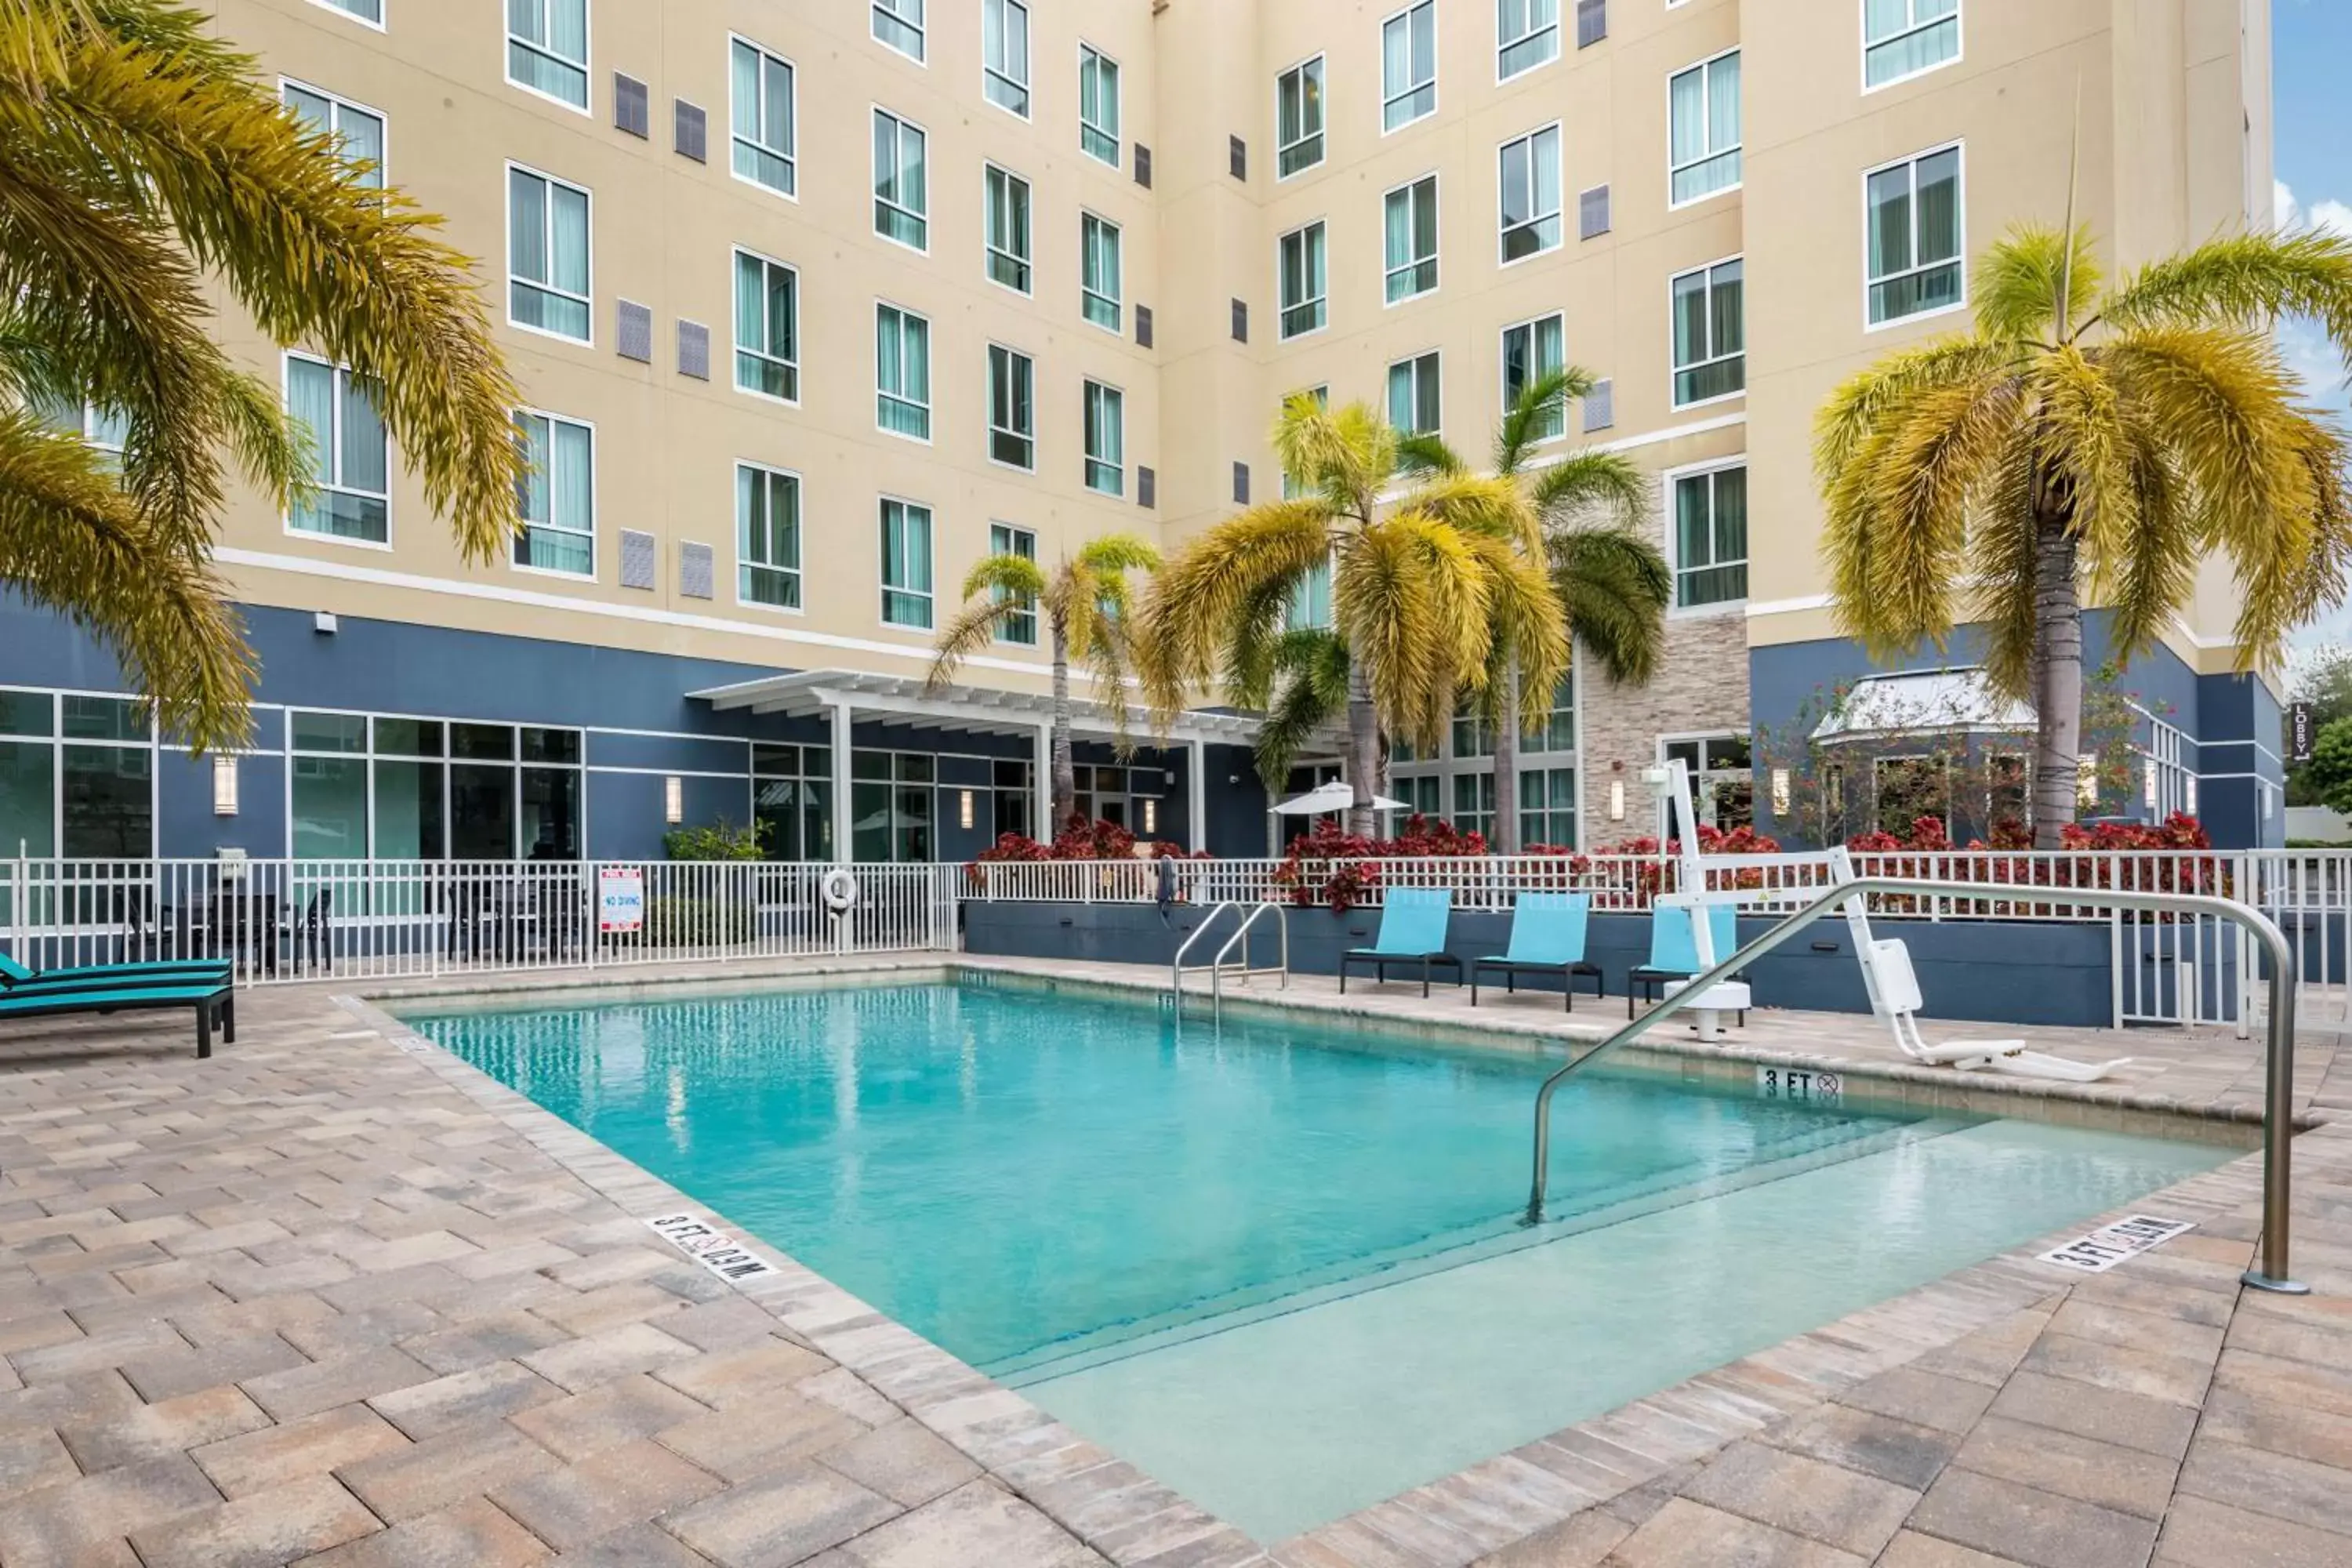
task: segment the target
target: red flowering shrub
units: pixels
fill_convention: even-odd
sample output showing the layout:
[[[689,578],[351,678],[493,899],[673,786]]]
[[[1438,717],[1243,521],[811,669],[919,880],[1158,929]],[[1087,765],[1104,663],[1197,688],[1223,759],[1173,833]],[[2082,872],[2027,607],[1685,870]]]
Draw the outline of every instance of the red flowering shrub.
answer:
[[[1408,817],[1395,839],[1381,839],[1348,833],[1330,822],[1319,822],[1311,832],[1294,840],[1272,879],[1296,907],[1308,907],[1326,902],[1342,911],[1367,901],[1382,885],[1381,860],[1393,858],[1460,858],[1486,856],[1488,847],[1481,833],[1462,833],[1447,822],[1415,814]]]
[[[1136,860],[1137,836],[1122,826],[1072,814],[1050,844],[1042,844],[1028,836],[1010,832],[1003,834],[964,868],[968,883],[976,888],[984,886],[987,879],[982,866],[991,863],[1060,861]],[[1174,842],[1152,841],[1149,858],[1208,858],[1206,850],[1192,857]]]

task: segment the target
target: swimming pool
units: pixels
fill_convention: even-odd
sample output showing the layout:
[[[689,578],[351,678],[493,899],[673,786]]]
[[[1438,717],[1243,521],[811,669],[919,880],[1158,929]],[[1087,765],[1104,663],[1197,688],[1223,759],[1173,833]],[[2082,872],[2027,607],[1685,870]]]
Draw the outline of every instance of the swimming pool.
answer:
[[[1286,1016],[1175,1026],[1149,1003],[1022,989],[924,984],[519,1012],[408,1015],[410,1025],[1264,1541],[1283,1539],[2228,1160],[2232,1149],[2029,1123],[1938,1118],[1893,1104],[1795,1105],[1612,1065],[1572,1079],[1559,1098],[1547,1224],[1520,1226],[1532,1090],[1551,1063],[1521,1052],[1439,1047]]]

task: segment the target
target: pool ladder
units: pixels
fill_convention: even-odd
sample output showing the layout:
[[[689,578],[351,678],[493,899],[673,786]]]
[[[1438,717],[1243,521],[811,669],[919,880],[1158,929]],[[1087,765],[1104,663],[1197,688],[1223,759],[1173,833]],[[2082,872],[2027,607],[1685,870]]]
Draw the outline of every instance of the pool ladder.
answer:
[[[1288,959],[1286,914],[1281,905],[1266,900],[1249,906],[1239,900],[1223,900],[1210,907],[1179,948],[1171,963],[1171,1003],[1181,1019],[1184,998],[1184,977],[1189,973],[1208,973],[1213,1019],[1221,1017],[1223,980],[1230,974],[1245,986],[1255,975],[1273,974],[1279,977],[1279,988],[1286,989]],[[1208,963],[1187,965],[1184,960],[1196,942],[1208,934],[1219,915],[1229,910],[1247,910]],[[1278,963],[1273,967],[1253,966],[1251,933],[1262,918],[1272,914],[1278,939]],[[1227,962],[1238,943],[1241,951],[1238,962]]]

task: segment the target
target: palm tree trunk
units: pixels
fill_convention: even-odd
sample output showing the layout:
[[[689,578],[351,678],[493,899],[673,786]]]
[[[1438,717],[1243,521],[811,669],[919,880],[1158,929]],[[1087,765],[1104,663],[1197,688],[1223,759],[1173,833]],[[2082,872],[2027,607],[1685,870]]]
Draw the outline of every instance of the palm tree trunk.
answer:
[[[1052,629],[1051,806],[1053,829],[1056,837],[1076,813],[1075,768],[1071,725],[1072,720],[1066,631],[1057,623]]]
[[[2077,576],[2077,543],[2071,531],[2071,506],[2061,499],[2036,504],[2034,696],[2037,732],[2032,820],[2034,847],[2041,850],[2059,848],[2063,829],[2074,822],[2077,797],[2083,681],[2082,616]]]
[[[1492,831],[1487,836],[1490,849],[1496,854],[1511,855],[1520,852],[1517,766],[1520,736],[1519,673],[1515,658],[1506,668],[1503,719],[1493,738],[1493,752],[1495,816]]]
[[[1369,837],[1376,832],[1375,815],[1371,805],[1381,776],[1380,731],[1368,669],[1361,660],[1350,664],[1348,680],[1348,704],[1349,748],[1345,772],[1352,788],[1351,804],[1345,818],[1348,833]]]

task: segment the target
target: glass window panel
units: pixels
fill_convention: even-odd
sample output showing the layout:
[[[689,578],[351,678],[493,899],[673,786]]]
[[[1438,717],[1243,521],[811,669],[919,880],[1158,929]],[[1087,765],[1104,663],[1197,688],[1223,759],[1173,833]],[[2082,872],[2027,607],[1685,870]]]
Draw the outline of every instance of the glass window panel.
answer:
[[[520,805],[520,840],[523,858],[537,860],[566,860],[578,858],[580,837],[579,802],[582,775],[577,770],[525,766],[519,771]]]
[[[1437,288],[1437,261],[1436,176],[1433,174],[1388,194],[1384,200],[1384,248],[1387,300],[1391,303]]]
[[[1559,0],[1497,0],[1497,79],[1507,79],[1557,58],[1559,50]]]
[[[381,754],[436,758],[444,753],[444,726],[439,721],[388,718],[378,718],[373,721],[374,750]]]
[[[364,716],[296,710],[289,715],[291,750],[299,752],[361,753],[368,750],[368,721]]]
[[[730,42],[731,166],[738,176],[789,195],[796,192],[794,70],[791,63],[740,37]]]
[[[470,760],[513,760],[515,753],[515,731],[509,725],[457,722],[450,726],[451,755]]]
[[[1091,214],[1081,215],[1082,311],[1087,320],[1114,331],[1120,331],[1121,300],[1121,268],[1120,232],[1117,226]]]
[[[575,729],[528,727],[520,730],[520,759],[527,763],[577,765],[582,761],[582,732]]]
[[[445,854],[443,764],[434,762],[380,760],[374,763],[374,815],[373,854],[377,859],[441,859]]]
[[[1088,489],[1116,496],[1123,493],[1123,395],[1118,390],[1089,382],[1084,386],[1085,480]]]
[[[42,858],[55,854],[55,781],[56,748],[50,744],[0,740],[0,857],[26,856]]]
[[[928,248],[926,141],[923,130],[879,108],[874,111],[873,142],[876,233],[917,249]]]
[[[1278,243],[1281,336],[1287,338],[1319,329],[1326,323],[1327,288],[1326,225],[1319,220],[1282,237]]]
[[[1322,163],[1324,155],[1324,58],[1319,56],[1282,74],[1277,79],[1277,176],[1288,176]]]
[[[990,348],[990,451],[994,460],[1025,469],[1034,468],[1034,363],[1028,356],[997,344]]]
[[[1735,51],[1674,74],[1669,82],[1670,133],[1670,199],[1679,205],[1739,184],[1741,176],[1740,86],[1739,54]]]
[[[926,441],[930,437],[930,413],[929,405],[929,322],[920,317],[887,305],[877,307],[877,423],[882,429]]]
[[[1029,20],[1027,9],[1017,0],[982,0],[983,89],[989,100],[1025,119],[1029,111]]]
[[[887,624],[928,629],[932,626],[931,515],[929,509],[895,500],[881,502],[883,618]]]
[[[1951,147],[1868,175],[1865,184],[1868,275],[1867,314],[1873,325],[1961,303],[1964,283],[1961,252],[1960,154]]]
[[[1958,0],[1864,0],[1865,78],[1868,87],[1879,87],[1928,70],[1958,58],[1960,46]]]
[[[801,608],[800,494],[798,477],[740,463],[736,469],[739,559],[739,596],[746,603],[791,609]]]
[[[1390,132],[1435,111],[1435,0],[1424,1],[1382,22],[1383,100],[1383,127]]]
[[[1397,363],[1390,366],[1388,387],[1388,416],[1390,424],[1402,433],[1433,433],[1440,430],[1440,355],[1435,352]]]
[[[55,700],[49,693],[0,690],[0,735],[48,737],[56,732]]]
[[[587,106],[587,0],[508,0],[508,78],[512,82],[583,110]]]
[[[1746,470],[1738,467],[1706,474],[1679,477],[1675,483],[1675,559],[1677,605],[1686,607],[1745,599],[1747,589]]]
[[[66,695],[62,700],[62,732],[68,739],[110,740],[145,742],[152,737],[144,705],[135,699]]]
[[[589,258],[589,197],[585,191],[521,169],[509,169],[509,315],[517,324],[585,342],[590,338],[588,288]]]
[[[293,854],[299,858],[362,859],[369,856],[368,816],[369,763],[359,757],[297,756],[291,760],[291,842]]]
[[[1561,242],[1559,146],[1558,128],[1549,128],[1503,145],[1500,159],[1502,253],[1505,262],[1557,247]]]
[[[146,746],[91,746],[67,744],[62,749],[62,838],[58,851],[67,858],[151,858],[153,855],[153,752]]]
[[[1027,294],[1031,289],[1030,186],[1025,180],[992,165],[985,170],[985,195],[986,243],[988,275],[995,281]]]
[[[1119,161],[1120,112],[1119,68],[1118,64],[1087,46],[1081,45],[1080,100],[1081,148],[1090,155],[1115,167]]]
[[[735,251],[735,312],[736,385],[740,389],[786,401],[797,401],[799,393],[797,357],[797,276],[793,268],[743,250]]]
[[[462,860],[509,860],[515,858],[515,806],[516,770],[510,767],[457,764],[449,768],[449,815],[451,858]],[[459,725],[452,728],[459,731],[481,727]]]
[[[873,0],[871,15],[871,32],[876,39],[918,61],[924,59],[925,50],[924,22],[925,0]]]

